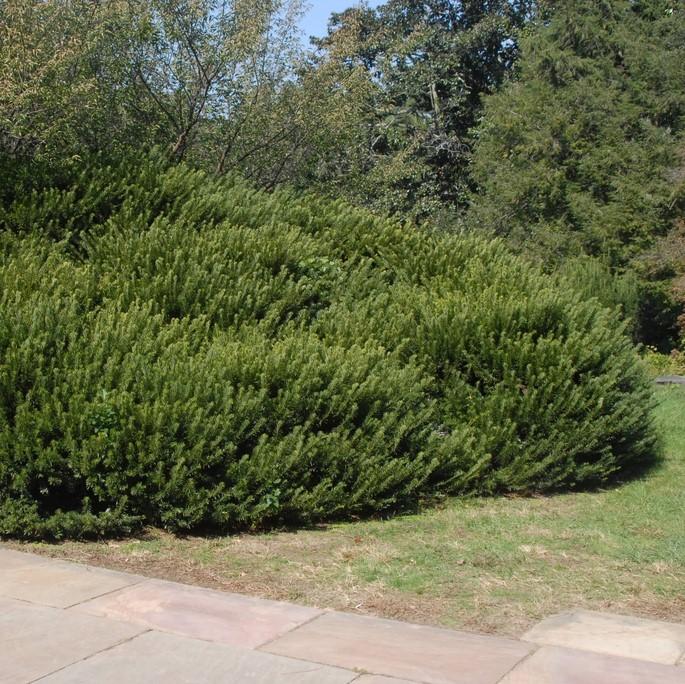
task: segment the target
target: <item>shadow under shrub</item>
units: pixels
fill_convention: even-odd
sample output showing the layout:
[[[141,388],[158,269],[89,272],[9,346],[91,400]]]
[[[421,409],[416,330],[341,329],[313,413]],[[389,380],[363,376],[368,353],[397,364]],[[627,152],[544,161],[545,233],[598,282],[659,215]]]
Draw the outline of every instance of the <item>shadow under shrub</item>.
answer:
[[[0,534],[22,537],[72,537],[125,533],[145,523],[173,530],[208,529],[219,531],[303,523],[409,508],[426,497],[473,492],[542,491],[602,484],[618,473],[649,464],[655,449],[649,381],[615,314],[555,285],[554,281],[494,243],[475,238],[429,234],[378,219],[343,204],[289,193],[260,194],[238,179],[216,181],[189,170],[146,161],[137,184],[135,166],[111,181],[116,196],[106,198],[106,170],[85,171],[76,182],[95,180],[97,192],[82,188],[36,192],[24,201],[40,204],[39,223],[25,223],[32,209],[16,200],[4,216],[23,217],[21,228],[6,222],[0,249]],[[82,223],[81,198],[97,195],[99,210],[89,231],[68,220],[70,196]]]

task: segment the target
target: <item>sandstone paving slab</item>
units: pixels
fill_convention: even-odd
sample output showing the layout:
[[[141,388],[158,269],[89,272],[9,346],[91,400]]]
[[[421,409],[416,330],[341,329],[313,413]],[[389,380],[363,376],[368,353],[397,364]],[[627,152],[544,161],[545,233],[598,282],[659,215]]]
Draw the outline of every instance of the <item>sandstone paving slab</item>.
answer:
[[[327,613],[265,646],[261,650],[290,657],[300,658],[374,674],[434,684],[494,684],[535,648],[531,645],[512,640],[396,622],[383,619],[337,613]]]
[[[16,610],[17,606],[23,605],[22,603],[16,600],[3,597],[0,596],[0,615]]]
[[[685,673],[682,668],[653,662],[551,646],[545,646],[524,661],[502,679],[500,684],[685,684]]]
[[[43,606],[37,606],[25,602],[2,599],[0,603],[0,684],[23,684],[48,674],[95,653],[138,635],[141,631],[140,627],[114,621]]]
[[[25,554],[9,555],[5,550],[0,550],[0,595],[52,607],[65,608],[75,604],[140,582],[142,578],[133,575],[52,559],[42,559],[26,554],[25,563],[18,557]]]
[[[361,675],[353,684],[422,684],[419,682],[380,675]]]
[[[168,684],[193,684],[222,682],[240,684],[348,684],[357,678],[357,672],[271,655],[266,653],[152,631],[73,665],[42,680],[40,684],[122,684],[148,684],[153,681]]]
[[[157,580],[150,580],[145,582],[79,605],[72,609],[143,625],[149,628],[200,639],[250,648],[254,648],[320,615],[322,611],[296,605],[215,591]]]
[[[685,650],[685,625],[580,610],[553,616],[544,620],[526,633],[522,639],[535,643],[572,648],[644,660],[666,664],[675,664]]]
[[[15,551],[15,550],[4,548],[0,545],[0,572],[12,569],[26,567],[32,565],[44,565],[50,563],[51,559],[33,554]]]

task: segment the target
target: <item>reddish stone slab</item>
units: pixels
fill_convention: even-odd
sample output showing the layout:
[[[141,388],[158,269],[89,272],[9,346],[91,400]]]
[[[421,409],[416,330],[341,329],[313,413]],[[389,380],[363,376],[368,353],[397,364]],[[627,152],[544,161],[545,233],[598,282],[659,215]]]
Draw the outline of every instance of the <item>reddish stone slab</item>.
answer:
[[[82,604],[73,609],[142,625],[159,630],[200,639],[250,648],[254,648],[288,631],[321,614],[318,610],[295,605],[214,591],[168,582],[151,580]]]
[[[364,672],[434,684],[494,684],[523,658],[533,650],[532,646],[517,641],[340,613],[328,613],[268,644],[262,649],[271,653],[308,660]]]
[[[550,646],[542,648],[520,664],[502,680],[500,684],[685,684],[685,674],[681,668],[634,659]]]
[[[644,660],[666,664],[675,664],[685,649],[685,625],[589,611],[579,610],[553,616],[541,622],[526,633],[522,639],[540,644],[592,651],[600,653]]]
[[[136,576],[78,564],[13,552],[0,548],[0,595],[50,607],[65,608],[75,604],[139,582],[141,578]]]

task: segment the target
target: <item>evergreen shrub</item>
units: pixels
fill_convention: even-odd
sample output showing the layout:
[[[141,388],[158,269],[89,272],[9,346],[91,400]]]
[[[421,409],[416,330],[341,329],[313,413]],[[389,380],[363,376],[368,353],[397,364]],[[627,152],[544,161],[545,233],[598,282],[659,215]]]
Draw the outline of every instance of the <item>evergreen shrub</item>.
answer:
[[[408,509],[430,497],[470,493],[537,492],[597,485],[649,463],[655,448],[649,381],[614,311],[573,293],[496,243],[473,237],[433,234],[383,220],[341,203],[282,191],[265,195],[237,178],[216,180],[182,166],[168,167],[154,158],[113,168],[92,166],[59,187],[36,188],[4,203],[0,223],[0,534],[28,538],[51,538],[122,534],[148,523],[180,530],[226,531],[313,522]]]

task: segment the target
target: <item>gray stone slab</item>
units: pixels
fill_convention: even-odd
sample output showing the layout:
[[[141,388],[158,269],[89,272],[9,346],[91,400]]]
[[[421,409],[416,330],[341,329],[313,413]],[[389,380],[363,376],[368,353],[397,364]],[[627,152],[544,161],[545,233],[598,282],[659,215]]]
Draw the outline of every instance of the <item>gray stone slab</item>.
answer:
[[[685,650],[685,625],[643,619],[626,616],[606,614],[588,611],[575,611],[550,617],[535,626],[523,636],[524,640],[540,644],[559,646],[667,664],[675,664]]]
[[[380,675],[362,675],[356,680],[354,684],[422,684],[419,682],[391,677],[387,677]]]
[[[18,605],[23,605],[22,603],[13,599],[6,598],[4,597],[0,597],[0,615],[9,612],[14,611]]]
[[[10,549],[5,548],[0,545],[0,572],[18,568],[22,568],[33,565],[44,565],[50,563],[52,559],[45,557],[27,553],[20,552]]]
[[[159,682],[166,684],[216,683],[221,682],[259,684],[349,684],[357,677],[357,673],[240,648],[156,632],[149,632],[119,646],[80,662],[42,680],[46,684],[136,684]]]
[[[0,603],[0,684],[23,684],[53,672],[68,665],[139,634],[142,628],[132,625],[42,606],[37,606],[22,602],[2,599]]]
[[[654,380],[656,384],[667,385],[672,384],[681,385],[685,385],[685,376],[675,375],[667,375],[658,377]]]
[[[678,667],[633,659],[549,646],[542,648],[520,664],[501,680],[501,684],[685,684],[685,673]]]
[[[517,641],[403,623],[388,620],[338,613],[328,613],[266,645],[262,650],[281,655],[305,659],[369,673],[423,682],[427,684],[493,684],[533,650],[533,646]]]
[[[143,583],[80,605],[73,609],[143,625],[150,628],[200,639],[250,648],[256,647],[320,615],[321,611],[305,607],[156,580],[150,580]]]
[[[47,606],[64,608],[75,604],[142,581],[141,577],[53,559],[43,559],[30,555],[18,554],[2,549],[0,553],[0,595]]]

